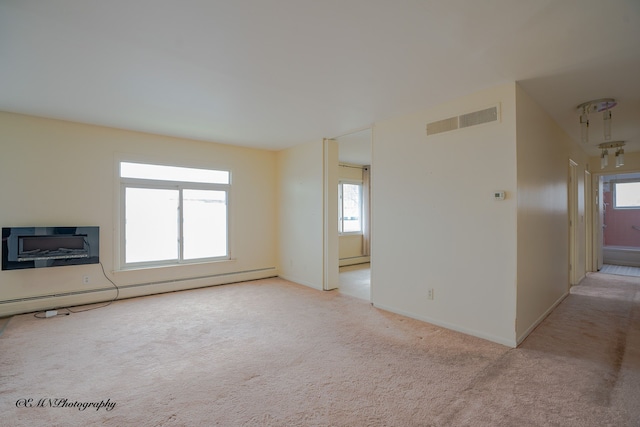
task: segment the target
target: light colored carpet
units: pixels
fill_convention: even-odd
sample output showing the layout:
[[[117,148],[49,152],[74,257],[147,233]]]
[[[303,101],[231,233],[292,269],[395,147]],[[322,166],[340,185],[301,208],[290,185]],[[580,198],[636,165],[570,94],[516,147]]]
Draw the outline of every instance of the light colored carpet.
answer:
[[[591,273],[530,336],[519,349],[513,349],[382,311],[364,301],[334,292],[319,292],[277,278],[120,301],[102,309],[42,320],[30,314],[13,317],[0,338],[0,423],[4,426],[215,426],[639,426],[640,418],[640,279]],[[116,404],[113,410],[70,407],[15,407],[32,398],[32,404],[48,398],[68,399],[66,404],[108,401]]]
[[[349,266],[341,267],[339,271],[339,292],[348,295],[368,301],[371,301],[370,284],[370,263],[365,263]]]

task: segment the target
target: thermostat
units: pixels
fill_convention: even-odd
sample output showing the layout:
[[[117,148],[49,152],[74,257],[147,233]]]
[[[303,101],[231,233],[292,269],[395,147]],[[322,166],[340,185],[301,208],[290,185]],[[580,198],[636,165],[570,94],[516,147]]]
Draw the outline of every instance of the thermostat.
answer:
[[[498,191],[494,192],[494,200],[504,200],[505,198],[505,191]]]

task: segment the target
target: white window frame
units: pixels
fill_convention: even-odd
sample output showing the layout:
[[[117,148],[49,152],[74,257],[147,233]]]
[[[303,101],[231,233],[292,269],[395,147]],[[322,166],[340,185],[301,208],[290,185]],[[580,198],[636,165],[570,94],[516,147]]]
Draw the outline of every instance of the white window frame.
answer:
[[[629,179],[625,180],[615,180],[611,181],[613,195],[612,193],[613,208],[619,210],[636,210],[640,209],[640,205],[636,206],[617,206],[617,184],[636,183],[640,183],[640,179]]]
[[[220,171],[229,172],[229,184],[217,184],[196,182],[132,178],[122,177],[120,167],[121,163],[137,163],[162,166],[178,166],[159,163],[143,162],[120,160],[117,167],[120,186],[120,231],[119,254],[120,268],[124,270],[160,266],[184,265],[227,260],[231,260],[230,238],[231,170],[216,169]],[[178,258],[169,260],[134,262],[126,262],[126,188],[141,188],[175,190],[179,190],[179,198],[178,229]],[[224,191],[226,195],[226,254],[223,256],[192,259],[184,260],[183,217],[183,190],[205,190]],[[204,169],[202,168],[189,167],[196,169]]]
[[[339,180],[338,191],[338,230],[339,236],[358,235],[363,235],[363,183],[364,182],[356,180]],[[343,217],[343,200],[342,196],[343,190],[343,184],[358,185],[360,194],[359,200],[360,202],[360,230],[356,231],[344,232]]]

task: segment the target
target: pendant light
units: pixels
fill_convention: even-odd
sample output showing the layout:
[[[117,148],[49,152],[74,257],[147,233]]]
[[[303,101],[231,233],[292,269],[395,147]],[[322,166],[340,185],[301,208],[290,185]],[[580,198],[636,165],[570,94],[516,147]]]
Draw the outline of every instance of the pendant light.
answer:
[[[599,144],[598,147],[601,150],[600,161],[601,170],[607,167],[609,163],[609,158],[608,149],[615,149],[615,166],[616,168],[620,167],[624,165],[624,151],[625,141],[613,141],[615,142],[605,143]]]
[[[601,169],[603,169],[607,167],[608,165],[608,151],[607,149],[603,149],[601,153],[601,159],[600,157],[601,163]]]
[[[588,114],[602,112],[603,114],[603,124],[604,140],[609,141],[611,138],[611,131],[612,115],[610,110],[618,104],[614,98],[603,98],[582,103],[576,107],[577,111],[580,116],[579,122],[581,129],[581,141],[585,144],[589,142],[589,127],[590,123]]]
[[[616,167],[620,167],[624,165],[624,149],[622,148],[620,148],[616,151],[615,156],[615,161],[616,159],[615,165]]]

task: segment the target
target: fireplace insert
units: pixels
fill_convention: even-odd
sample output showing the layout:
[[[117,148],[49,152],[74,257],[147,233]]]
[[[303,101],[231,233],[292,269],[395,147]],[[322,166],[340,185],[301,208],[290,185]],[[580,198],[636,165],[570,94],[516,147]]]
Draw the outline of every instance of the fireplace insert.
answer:
[[[2,270],[9,270],[99,263],[99,227],[95,226],[80,227],[2,227]]]

